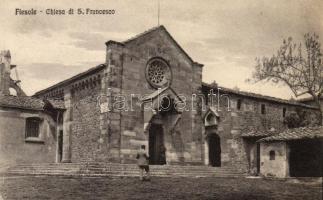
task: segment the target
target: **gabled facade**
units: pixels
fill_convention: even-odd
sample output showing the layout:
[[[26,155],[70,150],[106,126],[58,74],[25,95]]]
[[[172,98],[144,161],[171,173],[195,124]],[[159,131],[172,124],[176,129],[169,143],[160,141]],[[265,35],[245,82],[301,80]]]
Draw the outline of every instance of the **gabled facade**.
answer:
[[[202,65],[193,61],[174,40],[162,25],[127,41],[123,42],[108,41],[106,62],[102,67],[71,79],[43,91],[38,92],[35,96],[40,98],[53,97],[64,99],[66,110],[64,114],[64,148],[63,161],[77,162],[82,160],[97,161],[135,162],[135,152],[141,144],[146,144],[155,155],[154,160],[159,160],[161,156],[167,159],[162,162],[173,163],[181,162],[203,164],[201,148],[202,132],[203,123],[197,111],[197,104],[191,100],[193,94],[200,94]],[[163,90],[168,87],[168,96],[170,101],[185,98],[188,109],[175,113],[171,111],[164,111],[153,114],[143,108],[151,103],[144,101],[144,97],[155,94],[158,89]],[[155,131],[160,133],[153,140],[149,145],[149,132]],[[122,97],[126,106],[122,107],[118,103]],[[161,149],[166,149],[165,155],[160,155]],[[173,119],[177,123],[172,123]]]
[[[14,80],[10,77],[12,69],[16,67],[15,65],[11,65],[11,56],[9,51],[1,51],[0,56],[0,169],[6,166],[14,165],[20,163],[35,163],[52,162],[59,161],[61,157],[59,138],[63,135],[61,131],[63,111],[65,110],[63,101],[53,100],[48,100],[44,101],[40,99],[26,96],[19,85],[19,80]]]

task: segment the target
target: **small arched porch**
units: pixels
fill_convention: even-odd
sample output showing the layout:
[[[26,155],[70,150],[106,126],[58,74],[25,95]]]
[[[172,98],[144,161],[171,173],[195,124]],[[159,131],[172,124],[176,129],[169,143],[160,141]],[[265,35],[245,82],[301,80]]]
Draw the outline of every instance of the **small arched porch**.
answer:
[[[216,110],[217,109],[211,108],[209,108],[209,109],[204,116],[203,119],[205,131],[204,138],[205,138],[204,143],[204,163],[205,165],[209,165],[215,167],[220,167],[221,165],[221,139],[217,132],[219,120],[219,115]]]

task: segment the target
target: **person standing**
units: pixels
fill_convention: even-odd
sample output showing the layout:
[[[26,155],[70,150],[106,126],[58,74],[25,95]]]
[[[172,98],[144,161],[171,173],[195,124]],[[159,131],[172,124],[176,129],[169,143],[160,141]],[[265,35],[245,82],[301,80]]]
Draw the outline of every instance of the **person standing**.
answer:
[[[160,162],[158,162],[162,165],[166,164],[166,149],[164,145],[162,144],[160,147]]]
[[[146,155],[145,145],[141,145],[139,152],[138,150],[137,157],[136,155],[138,165],[140,172],[140,180],[144,181],[144,170],[147,177],[147,180],[150,180],[149,167],[149,158],[147,154]]]

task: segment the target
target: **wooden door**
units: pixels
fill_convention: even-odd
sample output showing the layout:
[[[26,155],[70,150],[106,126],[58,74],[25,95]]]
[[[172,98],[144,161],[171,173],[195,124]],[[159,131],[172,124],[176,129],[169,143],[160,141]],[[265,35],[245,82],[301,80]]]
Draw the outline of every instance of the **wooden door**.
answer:
[[[221,165],[221,147],[220,138],[217,134],[213,133],[211,134],[210,135],[208,140],[209,144],[209,161],[210,165],[216,167],[220,167]]]
[[[158,165],[165,164],[165,156],[164,145],[163,130],[162,125],[156,124],[152,124],[149,130],[149,157],[150,155],[149,163],[152,164],[156,164]]]

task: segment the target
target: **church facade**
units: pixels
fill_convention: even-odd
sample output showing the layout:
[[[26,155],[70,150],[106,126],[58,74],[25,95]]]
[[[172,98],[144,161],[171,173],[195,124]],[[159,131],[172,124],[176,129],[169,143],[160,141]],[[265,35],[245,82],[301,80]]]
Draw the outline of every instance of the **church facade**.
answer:
[[[106,61],[102,64],[36,93],[31,99],[41,99],[44,103],[44,112],[49,109],[54,128],[53,137],[56,148],[55,153],[51,156],[52,162],[105,162],[132,163],[136,162],[135,154],[141,145],[146,145],[150,158],[150,164],[162,165],[166,164],[226,166],[232,166],[240,171],[252,173],[259,173],[261,167],[259,139],[273,135],[287,127],[284,121],[285,117],[291,113],[300,113],[305,120],[314,123],[319,110],[312,106],[276,98],[220,87],[215,84],[202,83],[202,75],[203,65],[195,61],[184,51],[163,26],[159,26],[123,42],[110,41],[106,42]],[[0,109],[8,106],[0,103]]]
[[[140,145],[144,144],[148,146],[152,156],[151,162],[156,164],[178,162],[201,163],[202,148],[201,139],[201,131],[203,124],[198,112],[197,103],[192,101],[192,94],[199,94],[202,82],[202,65],[193,61],[180,47],[170,35],[165,28],[161,26],[122,43],[111,41],[106,42],[107,50],[106,62],[94,68],[80,77],[76,77],[38,93],[34,96],[41,98],[57,98],[65,101],[66,112],[64,114],[64,147],[63,161],[79,161],[84,159],[90,161],[94,160],[124,162],[134,161],[135,153]],[[172,104],[168,110],[160,111],[160,107],[164,103]],[[182,102],[184,109],[180,110],[172,105],[176,102]]]

